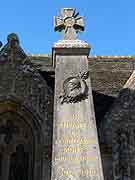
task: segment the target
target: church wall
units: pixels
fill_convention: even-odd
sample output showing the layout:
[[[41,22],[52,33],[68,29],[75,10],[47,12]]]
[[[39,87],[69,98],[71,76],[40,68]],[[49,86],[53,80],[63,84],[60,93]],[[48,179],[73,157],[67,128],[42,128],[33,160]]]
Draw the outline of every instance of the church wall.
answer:
[[[38,71],[30,65],[26,66],[20,64],[6,62],[6,63],[0,65],[0,102],[4,104],[7,102],[15,102],[12,104],[18,104],[19,108],[24,109],[28,112],[28,115],[22,112],[21,117],[26,116],[26,120],[30,120],[29,115],[33,115],[33,118],[31,120],[35,124],[32,129],[35,135],[35,145],[34,150],[35,154],[33,164],[34,162],[34,167],[33,171],[34,175],[32,180],[41,179],[48,180],[50,176],[51,163],[51,159],[52,131],[53,107],[53,95],[52,91],[48,86],[46,82],[38,72]],[[13,110],[11,105],[7,104],[7,112]],[[20,109],[17,108],[15,110],[17,114]],[[32,179],[27,179],[30,180]]]
[[[110,146],[112,150],[111,154],[112,156],[112,161],[109,163],[112,165],[111,172],[113,174],[113,178],[116,180],[120,178],[124,178],[128,177],[130,179],[135,179],[135,142],[134,138],[135,134],[135,110],[134,112],[135,106],[135,91],[132,89],[128,88],[124,88],[120,93],[118,97],[114,103],[111,108],[106,114],[105,118],[103,120],[101,128],[102,135],[101,138],[106,147]],[[103,158],[105,162],[106,165],[107,161]],[[106,167],[105,170],[106,172]]]

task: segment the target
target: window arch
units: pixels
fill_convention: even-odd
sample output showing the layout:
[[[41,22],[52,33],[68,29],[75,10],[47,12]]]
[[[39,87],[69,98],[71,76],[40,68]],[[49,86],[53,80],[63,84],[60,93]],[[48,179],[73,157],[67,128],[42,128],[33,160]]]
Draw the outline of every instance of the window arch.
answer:
[[[8,100],[8,101],[1,103],[0,104],[0,158],[0,174],[3,180],[18,180],[17,178],[21,172],[23,174],[22,179],[23,180],[32,180],[36,179],[37,175],[41,177],[42,171],[41,172],[42,166],[42,151],[40,145],[41,147],[42,136],[40,128],[40,119],[25,107],[20,104],[13,102]]]

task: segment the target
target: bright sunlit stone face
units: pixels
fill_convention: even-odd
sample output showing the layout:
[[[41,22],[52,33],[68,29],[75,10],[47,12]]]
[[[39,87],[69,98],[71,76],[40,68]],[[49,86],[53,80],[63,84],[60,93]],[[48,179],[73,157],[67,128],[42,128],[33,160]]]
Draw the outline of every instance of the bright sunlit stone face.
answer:
[[[71,8],[67,9],[68,8],[65,8],[61,10],[61,16],[59,17],[55,17],[55,31],[60,31],[64,30],[64,40],[73,40],[77,39],[77,32],[80,31],[84,31],[84,24],[83,17],[79,16],[78,15],[80,14],[76,13],[75,9]]]

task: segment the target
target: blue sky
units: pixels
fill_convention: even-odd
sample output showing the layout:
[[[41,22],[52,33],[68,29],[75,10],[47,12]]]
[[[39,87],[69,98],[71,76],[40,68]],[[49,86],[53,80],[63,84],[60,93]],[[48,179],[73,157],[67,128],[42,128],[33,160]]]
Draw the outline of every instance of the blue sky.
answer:
[[[0,40],[5,43],[6,41],[7,34],[11,32],[15,32],[19,35],[22,47],[28,53],[36,53],[47,54],[51,53],[51,48],[54,42],[62,38],[59,33],[55,33],[53,29],[53,16],[58,15],[60,8],[65,7],[72,7],[77,9],[80,13],[80,15],[85,17],[85,33],[81,34],[80,38],[87,41],[92,47],[91,55],[95,56],[96,55],[135,55],[135,4],[135,0],[49,0],[3,0],[0,4],[0,10],[1,14],[0,23]]]

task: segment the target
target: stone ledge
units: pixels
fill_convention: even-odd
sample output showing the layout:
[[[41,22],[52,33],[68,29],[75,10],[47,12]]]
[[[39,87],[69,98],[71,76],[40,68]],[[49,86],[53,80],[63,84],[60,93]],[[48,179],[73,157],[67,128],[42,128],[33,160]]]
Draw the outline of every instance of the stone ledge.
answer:
[[[84,41],[80,40],[76,39],[78,40],[60,40],[54,44],[53,48],[90,48],[90,46],[88,45],[89,44]]]
[[[90,56],[89,55],[88,60],[94,59],[97,60],[104,59],[102,60],[107,59],[115,59],[113,60],[118,59],[130,59],[128,60],[133,59],[135,59],[135,56],[131,56],[133,55],[129,56]],[[46,54],[27,54],[28,57],[32,60],[44,60],[42,61],[46,60],[46,61],[51,59],[52,57],[52,55]],[[59,45],[58,47],[56,43],[56,48],[59,47]],[[85,46],[88,47],[90,46]]]

